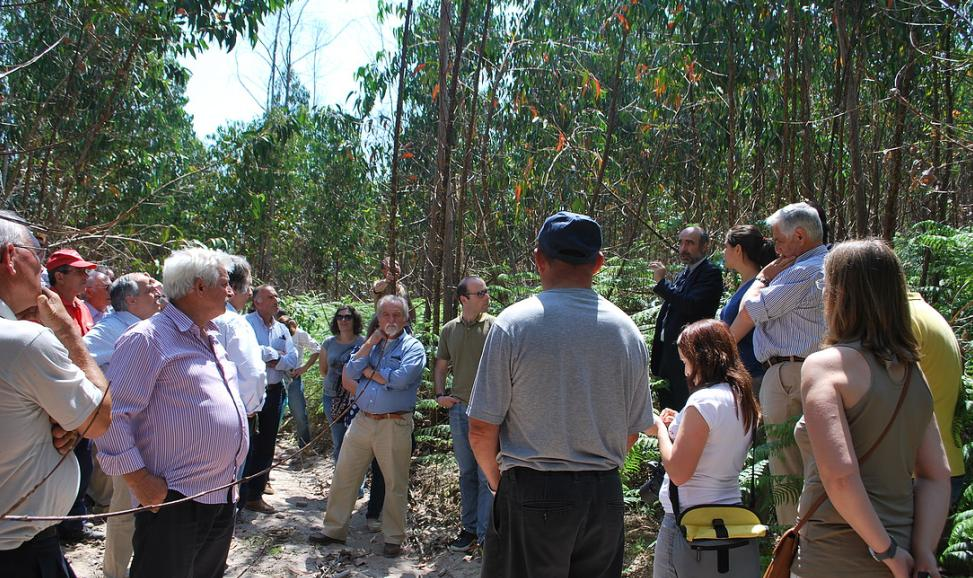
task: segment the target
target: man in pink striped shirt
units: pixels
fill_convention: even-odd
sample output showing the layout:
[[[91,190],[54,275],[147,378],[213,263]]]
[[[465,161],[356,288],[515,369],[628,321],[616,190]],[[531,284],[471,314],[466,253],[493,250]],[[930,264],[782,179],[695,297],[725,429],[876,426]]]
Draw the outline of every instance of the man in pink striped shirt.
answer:
[[[248,444],[246,413],[236,385],[236,371],[216,337],[216,327],[211,320],[223,313],[229,292],[226,268],[230,259],[225,253],[194,247],[172,253],[163,266],[163,285],[171,303],[156,315],[135,325],[118,340],[108,373],[114,403],[112,428],[98,440],[99,460],[108,475],[123,475],[139,505],[155,505],[199,494],[235,481],[246,456]],[[130,575],[140,578],[151,577],[180,578],[222,576],[232,536],[237,488],[233,486],[194,497],[192,501],[139,513],[135,515],[134,554]]]

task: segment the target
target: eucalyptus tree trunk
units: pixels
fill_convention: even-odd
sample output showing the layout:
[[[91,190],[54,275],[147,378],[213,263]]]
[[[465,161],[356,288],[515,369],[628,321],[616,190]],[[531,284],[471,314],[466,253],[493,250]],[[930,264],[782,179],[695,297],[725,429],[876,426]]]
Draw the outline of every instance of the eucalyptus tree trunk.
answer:
[[[443,90],[448,79],[449,55],[449,36],[452,6],[450,0],[440,0],[439,40],[439,60],[438,83],[434,90],[438,105],[439,118],[437,125],[437,179],[430,202],[428,213],[428,233],[426,245],[426,265],[424,269],[424,284],[428,293],[426,296],[432,310],[432,327],[434,332],[438,330],[440,323],[440,309],[442,293],[442,283],[441,268],[443,248],[442,244],[441,221],[446,193],[444,188],[448,183],[447,130],[449,109],[448,96]]]
[[[737,202],[735,184],[736,128],[736,56],[735,52],[736,36],[736,28],[732,3],[725,9],[729,12],[726,19],[728,30],[726,63],[727,71],[727,88],[726,92],[728,103],[727,138],[727,166],[726,199],[728,214],[728,224],[733,225],[737,223]]]
[[[468,108],[468,122],[465,137],[462,171],[459,186],[458,215],[456,233],[457,237],[455,267],[458,277],[466,274],[465,265],[466,259],[465,242],[465,230],[467,206],[466,200],[470,182],[470,174],[476,135],[475,129],[479,107],[479,83],[483,65],[485,48],[489,33],[492,11],[492,0],[487,0],[483,20],[483,28],[477,52],[477,58],[470,95],[470,104]]]
[[[389,199],[388,255],[391,263],[395,263],[397,259],[398,190],[402,119],[405,88],[405,74],[410,38],[410,29],[412,17],[413,0],[408,0],[406,10],[402,39],[398,76],[398,89],[396,101],[395,122],[393,136],[393,149],[391,167]],[[393,284],[397,283],[397,268],[393,267]]]
[[[446,127],[445,170],[440,176],[445,181],[441,184],[445,210],[442,250],[440,254],[440,266],[443,272],[443,311],[445,319],[452,319],[456,314],[456,296],[452,289],[457,283],[454,257],[455,241],[456,201],[451,162],[452,152],[455,145],[455,125],[458,81],[462,67],[462,59],[465,47],[465,35],[468,19],[470,0],[463,0],[461,11],[449,89],[447,119]],[[439,332],[439,323],[434,325],[434,331]]]
[[[898,211],[898,201],[902,178],[902,164],[906,115],[907,109],[906,102],[909,96],[914,72],[915,58],[914,40],[906,39],[907,45],[907,62],[895,77],[895,89],[896,96],[894,126],[894,134],[892,146],[891,170],[884,214],[882,236],[889,241],[893,239],[897,223]],[[911,35],[911,31],[906,34]]]

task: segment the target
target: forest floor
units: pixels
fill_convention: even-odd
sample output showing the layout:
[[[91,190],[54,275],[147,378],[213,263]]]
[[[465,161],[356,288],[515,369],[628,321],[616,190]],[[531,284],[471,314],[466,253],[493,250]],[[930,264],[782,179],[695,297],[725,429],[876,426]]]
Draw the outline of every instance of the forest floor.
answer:
[[[277,514],[268,515],[245,511],[238,517],[225,576],[232,578],[311,577],[315,578],[412,577],[472,578],[480,576],[480,559],[478,551],[472,555],[448,551],[447,547],[459,531],[459,497],[457,472],[453,461],[415,458],[413,462],[407,537],[402,556],[388,559],[382,555],[383,534],[369,532],[365,524],[364,511],[368,496],[359,500],[350,523],[350,534],[345,546],[316,546],[308,543],[308,535],[321,528],[333,467],[329,451],[322,450],[313,454],[300,456],[270,473],[275,494],[265,496],[265,500],[277,510]],[[657,523],[643,515],[629,513],[626,517],[626,577],[650,576],[651,568],[646,540],[654,539]],[[79,578],[100,578],[104,541],[65,546],[65,554]],[[282,434],[277,456],[294,451],[293,443]]]

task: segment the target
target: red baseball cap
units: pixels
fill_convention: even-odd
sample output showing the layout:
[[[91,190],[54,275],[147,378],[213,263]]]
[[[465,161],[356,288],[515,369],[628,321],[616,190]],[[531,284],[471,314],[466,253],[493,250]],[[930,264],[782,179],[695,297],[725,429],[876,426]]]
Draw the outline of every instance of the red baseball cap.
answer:
[[[45,268],[50,271],[62,266],[67,265],[78,268],[85,269],[93,269],[98,266],[94,263],[83,260],[78,252],[72,249],[62,249],[54,252],[48,258]]]

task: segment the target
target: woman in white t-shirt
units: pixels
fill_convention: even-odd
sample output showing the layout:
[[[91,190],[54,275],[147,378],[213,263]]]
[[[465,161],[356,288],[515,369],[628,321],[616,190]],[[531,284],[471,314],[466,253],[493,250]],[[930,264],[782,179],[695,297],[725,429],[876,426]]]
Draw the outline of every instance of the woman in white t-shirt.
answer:
[[[684,364],[690,395],[685,407],[679,413],[666,407],[655,420],[655,425],[645,433],[658,436],[660,453],[666,472],[659,498],[665,513],[656,544],[653,578],[708,577],[730,578],[759,576],[759,550],[755,539],[745,546],[730,549],[730,573],[718,575],[716,550],[693,550],[677,526],[678,515],[671,500],[671,484],[678,485],[678,508],[680,512],[697,505],[710,504],[741,504],[738,480],[760,414],[751,387],[751,377],[741,362],[735,342],[725,324],[709,318],[686,326],[677,340],[678,352]]]

